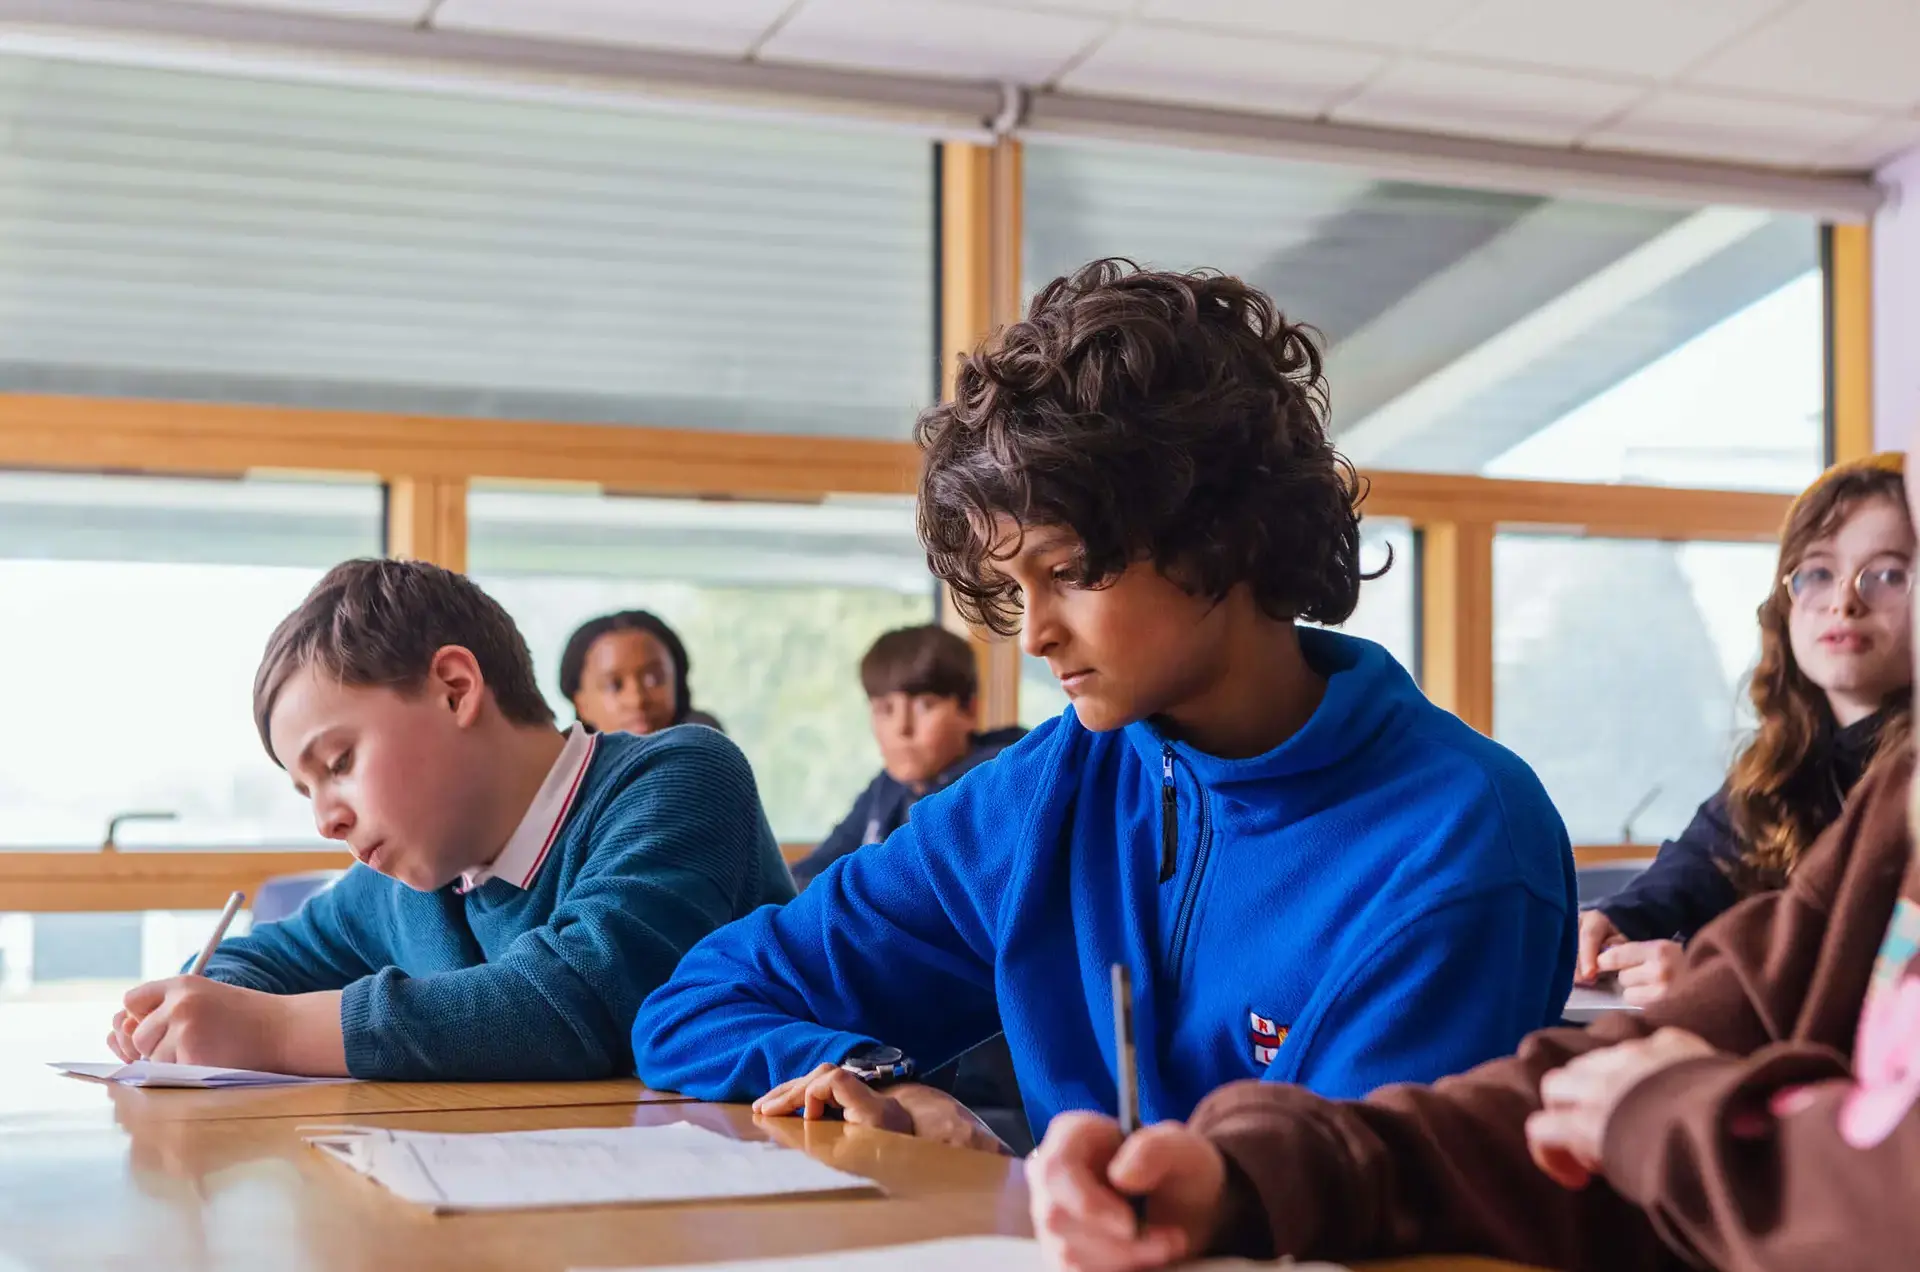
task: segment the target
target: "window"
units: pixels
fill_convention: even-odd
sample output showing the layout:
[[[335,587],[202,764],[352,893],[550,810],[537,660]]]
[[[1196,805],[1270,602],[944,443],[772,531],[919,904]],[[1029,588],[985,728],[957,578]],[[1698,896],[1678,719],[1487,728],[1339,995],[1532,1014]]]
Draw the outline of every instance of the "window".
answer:
[[[651,609],[677,630],[689,652],[692,705],[715,716],[750,759],[775,833],[785,842],[817,842],[837,823],[880,766],[857,669],[870,642],[886,630],[935,621],[935,590],[914,530],[912,502],[903,498],[833,498],[817,505],[679,500],[491,487],[473,490],[469,500],[470,572],[515,617],[531,646],[542,687],[564,722],[574,717],[558,688],[558,660],[571,631],[591,617],[629,608]]]
[[[1136,147],[1033,144],[1026,149],[1025,278],[1029,289],[1098,256],[1126,255],[1153,267],[1225,269],[1270,292],[1290,318],[1311,323],[1325,335],[1336,444],[1361,467],[1514,477],[1799,491],[1821,471],[1824,445],[1823,329],[1818,225],[1806,218],[1736,209],[1614,205],[1375,180],[1341,168]]]
[[[263,752],[250,713],[252,679],[268,635],[331,565],[344,558],[381,552],[382,489],[370,481],[210,480],[0,473],[0,698],[9,727],[0,730],[0,848],[93,848],[101,843],[110,816],[127,811],[165,812],[177,820],[127,825],[121,838],[128,844],[258,848],[318,844],[309,808]]]
[[[0,211],[0,320],[8,331],[0,388],[177,399],[247,401],[442,415],[532,418],[905,439],[934,382],[934,215],[932,147],[910,135],[431,93],[0,55],[0,156],[13,196]]]
[[[1416,673],[1417,614],[1415,576],[1418,568],[1412,530],[1403,522],[1369,517],[1362,524],[1361,570],[1371,572],[1393,562],[1384,576],[1361,585],[1359,604],[1354,614],[1339,630],[1380,643],[1411,673]],[[1061,713],[1069,702],[1043,659],[1023,655],[1019,699],[1020,723],[1030,728]]]
[[[1494,542],[1495,736],[1532,765],[1560,810],[1575,843],[1655,842],[1675,834],[1723,781],[1738,743],[1752,724],[1745,697],[1746,680],[1758,656],[1757,609],[1774,583],[1775,547],[1762,544],[1592,540],[1502,533]]]

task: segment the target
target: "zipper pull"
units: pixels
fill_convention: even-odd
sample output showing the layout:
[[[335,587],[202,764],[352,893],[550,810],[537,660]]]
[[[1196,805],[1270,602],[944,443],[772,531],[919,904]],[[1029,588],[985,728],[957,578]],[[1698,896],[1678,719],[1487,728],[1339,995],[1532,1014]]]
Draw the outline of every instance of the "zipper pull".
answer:
[[[1167,745],[1163,752],[1162,828],[1162,854],[1159,882],[1163,884],[1172,879],[1175,873],[1178,841],[1178,816],[1177,793],[1174,778],[1173,749]]]

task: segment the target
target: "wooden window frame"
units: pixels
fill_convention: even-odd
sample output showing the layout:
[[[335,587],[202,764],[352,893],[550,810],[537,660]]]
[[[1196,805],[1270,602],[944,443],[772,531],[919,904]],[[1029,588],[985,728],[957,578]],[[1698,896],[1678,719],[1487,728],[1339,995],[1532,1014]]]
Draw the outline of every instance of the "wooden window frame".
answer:
[[[1016,141],[1003,140],[996,144],[943,143],[938,153],[940,227],[939,388],[941,401],[951,398],[959,359],[976,348],[992,331],[1019,317],[1021,221],[1023,200],[1021,147]],[[955,610],[950,591],[941,589],[941,623],[968,638],[974,650],[980,688],[977,710],[982,729],[995,729],[1017,724],[1021,654],[1019,643],[968,625]]]
[[[407,476],[390,478],[386,483],[385,536],[387,556],[430,562],[464,574],[466,567],[468,539],[467,516],[468,481],[463,478]]]
[[[606,489],[647,495],[818,498],[837,493],[912,494],[920,461],[912,443],[608,426],[0,393],[0,468],[207,476],[300,472],[376,474],[388,483],[388,550],[460,568],[465,558],[465,493],[470,481],[487,478],[595,483]],[[1634,539],[1772,541],[1790,500],[1786,496],[1712,490],[1518,481],[1382,471],[1368,474],[1367,515],[1407,520],[1421,535],[1422,675],[1434,697],[1484,731],[1492,727],[1492,547],[1496,530],[1527,529]],[[217,908],[234,887],[251,892],[268,876],[348,864],[343,852],[0,852],[0,912]],[[1016,719],[1019,656],[1011,641],[983,641],[990,722]],[[1581,857],[1645,856],[1647,847],[1610,845],[1580,850]]]
[[[1829,460],[1841,462],[1862,458],[1875,452],[1872,344],[1872,233],[1867,225],[1832,225],[1823,230],[1823,271],[1825,307]]]
[[[584,484],[627,495],[814,500],[834,494],[913,494],[921,458],[909,442],[278,407],[0,393],[0,468],[219,477],[300,472],[375,476],[385,483],[387,551],[463,569],[467,553],[466,495],[473,481],[488,479]],[[1366,515],[1406,520],[1419,535],[1420,673],[1430,695],[1483,732],[1493,727],[1493,544],[1502,530],[1536,530],[1606,538],[1772,542],[1789,503],[1787,496],[1719,490],[1559,483],[1383,471],[1370,473]],[[939,239],[938,363],[941,395],[950,393],[956,359],[1019,311],[1022,193],[1020,144],[1005,139],[995,144],[948,143],[937,148]],[[235,887],[252,892],[265,877],[347,863],[344,852],[0,852],[0,911],[87,911],[217,907]],[[1837,459],[1871,452],[1871,231],[1862,225],[1825,230],[1830,451]],[[983,726],[1016,723],[1021,659],[1017,643],[968,631],[945,602],[942,619],[972,639],[981,670]],[[1647,856],[1644,844],[1577,847],[1582,861]]]

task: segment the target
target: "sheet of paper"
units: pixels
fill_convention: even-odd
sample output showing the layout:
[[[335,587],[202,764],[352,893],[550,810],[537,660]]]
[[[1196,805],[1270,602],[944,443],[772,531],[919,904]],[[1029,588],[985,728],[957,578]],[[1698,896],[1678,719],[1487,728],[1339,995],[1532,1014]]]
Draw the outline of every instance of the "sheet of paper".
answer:
[[[981,1272],[1046,1272],[1037,1243],[1031,1239],[995,1236],[945,1239],[908,1245],[835,1252],[817,1255],[645,1269],[645,1272],[904,1272]],[[1250,1272],[1254,1269],[1286,1269],[1290,1272],[1352,1272],[1344,1265],[1316,1262],[1257,1263],[1252,1261],[1215,1259],[1181,1266],[1199,1272]],[[612,1272],[643,1272],[635,1269]]]
[[[55,1063],[50,1066],[64,1073],[138,1087],[215,1089],[345,1082],[353,1079],[311,1077],[246,1070],[175,1064],[141,1060],[129,1063]]]
[[[1583,1023],[1588,1023],[1607,1013],[1620,1011],[1637,1012],[1641,1010],[1638,1006],[1628,1003],[1622,996],[1617,987],[1585,987],[1575,986],[1572,991],[1563,1014],[1567,1020]]]
[[[832,1169],[797,1151],[762,1142],[741,1142],[685,1122],[651,1127],[592,1128],[496,1133],[432,1133],[358,1127],[313,1129],[305,1137],[312,1146],[377,1181],[405,1199],[443,1211],[544,1208],[742,1198],[878,1190],[873,1181]]]

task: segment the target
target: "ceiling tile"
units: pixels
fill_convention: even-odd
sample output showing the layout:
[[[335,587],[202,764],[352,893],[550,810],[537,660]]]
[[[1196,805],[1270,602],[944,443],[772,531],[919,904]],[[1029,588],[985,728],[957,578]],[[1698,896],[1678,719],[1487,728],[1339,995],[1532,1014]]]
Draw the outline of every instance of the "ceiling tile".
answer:
[[[1561,74],[1543,74],[1413,59],[1401,62],[1331,113],[1339,121],[1548,144],[1568,144],[1595,125],[1626,108],[1645,92],[1632,84],[1588,80]]]
[[[906,73],[1003,80],[1032,84],[1044,83],[1112,26],[1104,19],[994,8],[948,0],[808,0],[760,50],[762,59],[832,64]]]
[[[593,43],[653,47],[742,57],[789,6],[789,0],[704,0],[696,5],[680,0],[445,0],[432,19],[435,28],[539,37]]]
[[[1388,54],[1291,42],[1137,25],[1124,27],[1059,82],[1061,87],[1073,91],[1299,115],[1316,115],[1386,65]]]
[[[431,0],[196,0],[197,3],[233,8],[288,12],[364,20],[382,20],[412,24],[422,19],[431,6]]]
[[[1821,167],[1858,171],[1877,169],[1909,153],[1920,153],[1920,119],[1895,117],[1878,122],[1862,134],[1825,149],[1816,156],[1814,162]]]
[[[1752,31],[1703,64],[1686,79],[1689,84],[1739,89],[1778,97],[1810,99],[1888,109],[1909,109],[1920,105],[1920,4],[1912,0],[1822,0],[1798,5]]]
[[[1604,4],[1550,0],[1488,0],[1442,30],[1424,46],[1429,51],[1651,80],[1667,80],[1779,8],[1779,0],[1614,0]]]
[[[1822,152],[1860,136],[1876,122],[1872,116],[1849,111],[1804,107],[1787,103],[1668,90],[1639,105],[1618,121],[1583,138],[1583,144],[1597,148],[1634,150],[1801,168],[1818,162]]]
[[[1289,35],[1390,48],[1407,48],[1421,43],[1452,19],[1469,9],[1478,0],[1345,0],[1314,2],[1303,0],[1145,0],[1140,16],[1168,23],[1243,30],[1272,35]]]

